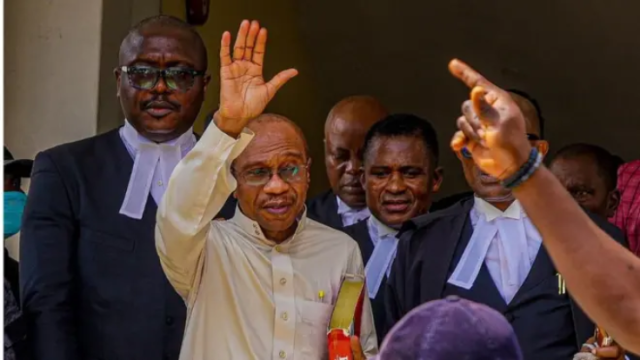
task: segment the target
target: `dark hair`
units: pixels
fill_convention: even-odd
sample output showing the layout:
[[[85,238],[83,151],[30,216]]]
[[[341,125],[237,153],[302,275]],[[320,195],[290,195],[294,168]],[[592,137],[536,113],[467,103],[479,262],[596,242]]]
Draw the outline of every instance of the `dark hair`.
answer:
[[[564,147],[557,152],[551,162],[552,162],[559,158],[568,159],[583,156],[588,156],[592,158],[597,166],[599,175],[603,178],[607,187],[607,190],[612,191],[617,187],[617,172],[619,165],[619,163],[615,156],[605,149],[599,146],[590,144],[580,143],[578,144],[572,144]]]
[[[539,119],[539,124],[540,138],[544,140],[544,125],[545,121],[540,107],[538,102],[531,95],[524,91],[517,89],[508,89],[507,91],[514,94],[518,95],[531,103],[535,109],[537,115]]]
[[[365,139],[363,149],[363,158],[365,159],[373,141],[378,138],[389,137],[407,136],[420,138],[424,143],[425,147],[430,153],[435,165],[437,165],[439,160],[439,148],[437,134],[432,125],[426,120],[411,114],[392,114],[373,125],[367,133]]]

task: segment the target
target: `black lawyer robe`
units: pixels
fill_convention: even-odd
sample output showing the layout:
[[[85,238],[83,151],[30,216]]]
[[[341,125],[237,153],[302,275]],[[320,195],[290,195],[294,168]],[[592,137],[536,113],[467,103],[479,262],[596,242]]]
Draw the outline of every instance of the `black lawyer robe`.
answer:
[[[570,359],[586,339],[593,335],[594,325],[568,293],[559,295],[557,272],[545,248],[541,246],[528,276],[513,300],[506,305],[484,264],[472,288],[467,291],[447,283],[473,233],[473,228],[469,219],[469,213],[473,205],[473,199],[465,199],[449,208],[413,219],[403,230],[392,272],[385,291],[386,322],[382,336],[403,316],[420,304],[450,295],[456,295],[485,304],[504,314],[511,323],[520,342],[526,360],[559,360]],[[590,214],[592,220],[616,240],[626,246],[626,242],[620,230],[603,219]]]

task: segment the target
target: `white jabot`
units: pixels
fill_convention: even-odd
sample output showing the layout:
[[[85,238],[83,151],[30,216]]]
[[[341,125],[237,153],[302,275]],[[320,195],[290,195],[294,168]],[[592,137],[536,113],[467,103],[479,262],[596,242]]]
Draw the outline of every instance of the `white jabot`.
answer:
[[[345,203],[337,196],[336,197],[338,208],[338,213],[341,217],[344,228],[345,227],[352,225],[358,222],[367,219],[370,215],[370,211],[366,206],[362,209],[356,209],[352,208]]]
[[[138,220],[142,218],[149,194],[153,197],[156,204],[160,203],[171,174],[178,163],[195,145],[196,139],[191,129],[176,139],[168,142],[159,144],[151,141],[139,134],[126,119],[125,124],[120,130],[120,136],[134,162],[126,193],[119,213]]]
[[[364,266],[358,244],[345,234],[307,218],[305,213],[300,217],[294,236],[278,244],[266,238],[259,224],[248,217],[238,208],[231,220],[211,221],[238,185],[231,172],[231,164],[249,143],[253,135],[247,129],[236,139],[229,137],[212,123],[194,148],[176,167],[158,210],[155,237],[160,262],[169,282],[187,303],[187,318],[180,360],[304,359],[315,360],[328,359],[327,328],[343,278],[347,273],[364,277]],[[360,342],[368,358],[378,353],[370,301],[366,296],[364,300]]]
[[[375,298],[385,275],[389,276],[391,270],[391,266],[396,255],[398,240],[396,236],[399,231],[385,225],[374,216],[370,216],[367,221],[368,232],[374,245],[374,249],[370,258],[365,267],[366,280],[369,297],[373,299]]]
[[[474,228],[473,234],[460,260],[448,282],[465,289],[470,289],[475,281],[483,263],[486,264],[494,282],[507,304],[511,301],[525,280],[531,268],[542,242],[541,236],[525,214],[518,201],[515,201],[503,212],[484,200],[474,197],[474,206],[470,214],[471,221]]]

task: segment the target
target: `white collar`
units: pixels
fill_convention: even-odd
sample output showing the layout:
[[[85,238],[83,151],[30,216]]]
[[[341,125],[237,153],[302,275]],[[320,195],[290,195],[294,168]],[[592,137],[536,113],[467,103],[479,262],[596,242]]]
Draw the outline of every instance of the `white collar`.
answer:
[[[373,231],[379,238],[383,238],[389,235],[396,236],[399,231],[388,226],[383,223],[372,214],[367,221],[369,229]]]
[[[130,123],[126,118],[123,131],[123,135],[127,142],[133,147],[135,151],[139,151],[140,144],[158,145],[173,146],[177,145],[179,146],[183,146],[193,142],[194,138],[193,131],[193,127],[181,135],[177,138],[160,144],[154,142],[146,138],[137,131]]]
[[[488,202],[474,195],[474,204],[473,206],[476,212],[480,215],[480,214],[484,215],[486,221],[490,222],[497,218],[503,218],[520,219],[526,217],[526,214],[522,208],[518,200],[513,201],[513,202],[504,212],[494,206]]]
[[[337,204],[338,210],[337,208],[337,212],[340,216],[341,215],[348,213],[356,213],[367,209],[367,207],[366,207],[359,209],[353,208],[348,205],[340,199],[338,195],[334,195],[336,196]]]

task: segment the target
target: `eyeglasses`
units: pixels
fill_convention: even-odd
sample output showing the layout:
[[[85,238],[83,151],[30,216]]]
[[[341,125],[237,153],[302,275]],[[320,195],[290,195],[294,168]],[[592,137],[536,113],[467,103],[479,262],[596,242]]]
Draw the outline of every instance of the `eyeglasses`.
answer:
[[[188,91],[193,85],[197,76],[203,76],[206,72],[185,68],[177,67],[162,69],[144,66],[121,66],[118,70],[126,73],[130,84],[135,88],[141,90],[150,90],[156,87],[161,76],[167,87],[172,90],[184,91]]]
[[[273,176],[273,170],[269,168],[257,168],[253,169],[247,170],[240,174],[246,184],[252,186],[262,186],[268,183]],[[288,165],[277,170],[278,177],[288,183],[293,183],[301,181],[304,177],[304,173],[302,170],[306,169],[307,165]]]
[[[470,159],[472,158],[472,154],[466,147],[461,150],[461,154],[464,158],[469,159]],[[538,135],[527,133],[526,135],[528,140],[531,141],[536,141],[540,140],[540,137]]]

